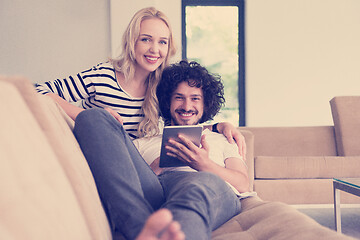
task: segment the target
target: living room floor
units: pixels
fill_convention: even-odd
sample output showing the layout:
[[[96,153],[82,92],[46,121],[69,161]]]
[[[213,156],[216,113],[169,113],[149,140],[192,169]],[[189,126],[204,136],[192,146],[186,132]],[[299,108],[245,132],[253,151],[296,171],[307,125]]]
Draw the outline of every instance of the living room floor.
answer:
[[[360,239],[360,205],[358,204],[347,205],[343,204],[345,205],[341,205],[341,213],[342,229],[342,233],[355,238]],[[333,205],[329,204],[324,205],[292,205],[301,212],[309,216],[315,220],[322,225],[334,230],[335,230],[335,226],[334,211]]]

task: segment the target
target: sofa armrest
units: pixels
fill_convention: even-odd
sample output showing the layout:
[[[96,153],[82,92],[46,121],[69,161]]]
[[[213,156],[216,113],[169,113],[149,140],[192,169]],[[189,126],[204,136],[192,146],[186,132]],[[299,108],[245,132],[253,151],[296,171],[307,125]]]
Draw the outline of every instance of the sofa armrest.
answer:
[[[338,155],[342,156],[356,156],[360,155],[360,141],[358,140],[360,135],[360,96],[337,96],[330,100],[330,104],[334,123],[336,139]]]

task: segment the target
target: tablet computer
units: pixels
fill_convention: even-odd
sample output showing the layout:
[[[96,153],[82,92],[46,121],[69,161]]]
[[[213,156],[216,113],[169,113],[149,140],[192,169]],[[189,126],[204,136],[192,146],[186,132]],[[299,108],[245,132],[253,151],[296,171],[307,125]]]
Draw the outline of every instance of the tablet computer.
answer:
[[[164,128],[161,146],[160,161],[159,166],[162,167],[172,167],[187,166],[184,162],[174,157],[169,156],[166,154],[167,150],[166,151],[165,146],[170,138],[177,139],[179,139],[178,136],[180,133],[190,139],[195,145],[200,146],[201,136],[203,128],[202,126],[198,125],[185,125],[181,126],[167,126]]]

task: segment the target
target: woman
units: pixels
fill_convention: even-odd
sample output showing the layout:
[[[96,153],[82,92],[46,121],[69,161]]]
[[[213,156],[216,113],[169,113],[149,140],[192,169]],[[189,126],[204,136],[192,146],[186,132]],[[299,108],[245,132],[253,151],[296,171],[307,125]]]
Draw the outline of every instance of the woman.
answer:
[[[137,12],[133,17],[123,35],[122,53],[118,59],[114,59],[107,63],[97,65],[90,69],[65,79],[60,79],[37,86],[37,90],[43,94],[47,94],[57,102],[73,120],[82,110],[94,107],[99,107],[107,109],[117,120],[123,123],[125,128],[132,138],[136,138],[150,134],[154,134],[158,132],[158,113],[157,100],[155,96],[156,87],[162,71],[176,51],[170,25],[165,15],[161,12],[153,8],[145,8]],[[74,106],[68,102],[80,101],[81,107]]]
[[[151,7],[139,10],[133,17],[123,35],[122,52],[119,58],[110,60],[110,62],[104,63],[65,79],[59,79],[41,84],[36,84],[37,91],[41,93],[46,94],[55,100],[73,120],[85,109],[96,107],[104,108],[123,124],[125,129],[132,139],[145,136],[150,136],[159,133],[159,113],[156,95],[156,88],[163,70],[169,63],[169,59],[175,54],[176,50],[171,27],[167,18],[162,12]],[[212,130],[222,132],[230,142],[236,140],[241,154],[245,155],[246,150],[244,138],[230,123],[220,123]],[[80,108],[70,103],[80,101]]]

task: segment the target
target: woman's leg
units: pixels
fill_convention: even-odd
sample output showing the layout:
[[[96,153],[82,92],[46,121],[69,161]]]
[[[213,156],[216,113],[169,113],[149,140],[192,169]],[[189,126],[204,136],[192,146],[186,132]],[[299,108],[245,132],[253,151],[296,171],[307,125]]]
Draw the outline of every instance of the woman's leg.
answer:
[[[89,165],[93,175],[104,207],[107,213],[113,231],[118,230],[125,235],[127,239],[134,239],[141,230],[144,225],[147,218],[163,203],[164,199],[162,187],[157,177],[138,152],[128,135],[120,124],[106,111],[102,109],[90,109],[82,112],[77,117],[75,122],[74,133]]]
[[[220,226],[234,216],[240,213],[241,205],[240,201],[236,195],[227,184],[227,183],[217,176],[213,174],[205,172],[177,172],[167,172],[159,176],[165,192],[166,202],[163,206],[171,211],[175,220],[179,222],[183,231],[186,235],[186,239],[193,240],[211,239],[211,232]]]

